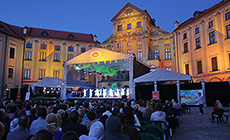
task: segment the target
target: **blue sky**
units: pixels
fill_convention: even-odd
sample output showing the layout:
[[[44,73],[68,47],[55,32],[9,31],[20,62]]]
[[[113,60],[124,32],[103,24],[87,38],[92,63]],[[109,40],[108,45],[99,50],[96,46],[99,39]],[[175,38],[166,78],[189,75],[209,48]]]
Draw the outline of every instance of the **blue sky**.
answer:
[[[152,18],[155,18],[157,26],[169,32],[173,32],[175,19],[181,23],[191,17],[196,10],[203,10],[209,8],[222,0],[35,0],[0,0],[0,20],[7,23],[14,25],[23,27],[26,26],[39,28],[50,29],[83,33],[94,34],[98,35],[98,39],[101,43],[108,37],[112,34],[112,22],[110,21],[116,14],[119,10],[129,2],[142,10],[146,9]]]

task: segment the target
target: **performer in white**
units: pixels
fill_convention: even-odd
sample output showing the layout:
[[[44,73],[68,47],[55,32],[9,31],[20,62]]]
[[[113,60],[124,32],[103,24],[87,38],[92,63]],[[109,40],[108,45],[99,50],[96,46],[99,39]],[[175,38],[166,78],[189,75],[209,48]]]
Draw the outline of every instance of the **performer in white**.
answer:
[[[117,88],[117,91],[116,96],[119,97],[120,97],[120,89]]]
[[[86,98],[86,93],[88,89],[84,89],[83,93],[84,91],[84,98]]]
[[[103,89],[103,97],[105,98],[107,93],[107,89]]]
[[[125,95],[125,89],[123,88],[121,88],[121,96]]]
[[[99,90],[97,89],[93,92],[95,92],[95,96],[98,97],[99,97]]]
[[[103,96],[103,94],[102,89],[99,89],[99,97],[102,96]]]
[[[128,87],[126,91],[126,96],[129,97],[129,96],[130,91]]]
[[[112,97],[113,97],[113,91],[110,87],[109,92],[109,96]]]
[[[90,94],[90,98],[92,98],[93,90],[94,89],[91,89],[89,90]]]

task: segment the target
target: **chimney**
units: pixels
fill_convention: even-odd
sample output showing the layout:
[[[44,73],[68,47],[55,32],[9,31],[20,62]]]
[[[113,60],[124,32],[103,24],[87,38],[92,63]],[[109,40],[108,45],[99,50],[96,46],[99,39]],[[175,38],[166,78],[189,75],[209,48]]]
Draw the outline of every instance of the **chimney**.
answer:
[[[177,29],[179,25],[179,22],[177,21],[174,22],[175,29]]]
[[[23,34],[27,34],[27,31],[28,29],[26,25],[23,29]]]
[[[97,39],[97,36],[95,35],[94,34],[93,39],[96,43]]]

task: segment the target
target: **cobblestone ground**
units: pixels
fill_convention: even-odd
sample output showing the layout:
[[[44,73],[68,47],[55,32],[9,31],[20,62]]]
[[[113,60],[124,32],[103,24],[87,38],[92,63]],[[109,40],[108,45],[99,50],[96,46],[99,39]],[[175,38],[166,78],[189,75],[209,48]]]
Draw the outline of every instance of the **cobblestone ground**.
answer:
[[[203,115],[199,115],[199,108],[197,107],[193,107],[192,109],[191,107],[192,113],[190,114],[184,114],[183,117],[183,122],[181,122],[180,127],[176,129],[176,130],[172,138],[169,139],[172,140],[230,140],[230,126],[227,126],[227,124],[218,124],[217,125],[216,120],[213,124],[209,118],[211,115],[212,107],[208,107],[204,108],[204,113]]]

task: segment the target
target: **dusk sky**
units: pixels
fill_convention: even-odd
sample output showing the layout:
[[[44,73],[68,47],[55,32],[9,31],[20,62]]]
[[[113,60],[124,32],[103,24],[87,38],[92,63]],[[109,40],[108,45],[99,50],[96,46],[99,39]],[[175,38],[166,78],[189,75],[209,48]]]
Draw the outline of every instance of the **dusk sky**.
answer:
[[[181,23],[193,16],[193,13],[197,10],[202,11],[212,6],[221,1],[222,0],[0,0],[0,20],[9,24],[18,26],[23,27],[25,26],[39,28],[50,29],[64,31],[76,32],[97,35],[100,42],[102,42],[108,37],[112,34],[112,22],[110,21],[128,2],[143,10],[146,9],[150,16],[156,20],[156,25],[165,30],[171,33],[174,29],[174,25],[175,19]]]

